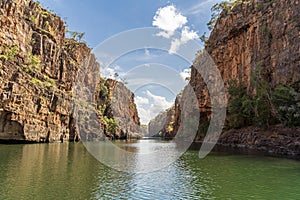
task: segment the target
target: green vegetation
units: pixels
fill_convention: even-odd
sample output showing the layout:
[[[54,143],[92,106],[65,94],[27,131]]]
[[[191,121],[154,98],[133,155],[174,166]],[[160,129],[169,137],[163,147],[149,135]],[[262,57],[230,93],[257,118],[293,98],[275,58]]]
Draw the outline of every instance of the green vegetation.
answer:
[[[257,77],[252,79],[255,84],[253,90],[251,94],[243,84],[239,83],[235,80],[229,81],[229,94],[230,96],[228,104],[229,122],[229,128],[240,128],[246,126],[254,125],[259,126],[267,126],[278,123],[280,122],[286,126],[300,126],[300,93],[294,87],[290,86],[284,86],[278,85],[273,91],[263,79]]]
[[[29,73],[31,72],[36,73],[41,73],[40,63],[41,63],[40,59],[37,57],[39,56],[33,55],[29,53],[27,56],[25,64],[26,64],[26,68],[25,71]]]
[[[236,0],[232,0],[228,1],[223,1],[214,5],[211,9],[211,19],[207,24],[209,30],[211,30],[213,29],[218,18],[221,12],[226,11],[224,12],[230,13],[233,8],[239,4],[246,3],[250,3],[250,1]]]
[[[85,33],[83,33],[85,32],[81,33],[74,31],[66,30],[66,33],[70,35],[72,39],[77,40],[79,42],[81,42],[83,37],[84,37]]]
[[[279,85],[275,89],[272,94],[272,101],[278,112],[280,118],[279,120],[287,126],[300,126],[300,92],[295,89],[296,88]]]
[[[47,17],[49,13],[47,11],[43,11],[41,14],[41,15],[43,18],[47,18]]]
[[[0,60],[1,58],[7,61],[11,61],[12,60],[16,57],[19,52],[19,47],[17,46],[11,46],[13,47],[8,47],[3,51],[4,52],[0,51]]]
[[[118,124],[115,119],[111,118],[109,118],[106,116],[104,116],[103,119],[104,123],[107,127],[107,131],[114,134],[118,131]]]
[[[242,3],[246,4],[250,3],[250,1],[236,0],[230,0],[228,1],[223,1],[219,3],[216,3],[211,9],[211,18],[209,22],[208,21],[207,26],[210,32],[214,27],[220,15],[220,13],[225,12],[230,13],[233,8],[239,4],[243,4]],[[206,46],[206,44],[208,37],[206,32],[204,32],[199,38],[202,43]]]
[[[33,24],[37,24],[37,20],[35,16],[33,15],[31,15],[30,18],[31,23]]]
[[[30,82],[37,86],[42,88],[43,89],[47,88],[45,87],[50,87],[55,88],[56,86],[56,82],[52,79],[45,75],[43,76],[44,80],[39,79],[35,77],[32,78]]]
[[[100,84],[99,82],[98,88],[99,94],[101,99],[105,102],[108,100],[109,96],[109,92],[108,88],[105,83],[105,79],[100,79]]]
[[[33,78],[29,81],[32,83],[38,86],[43,87],[43,82],[40,80],[36,78]]]

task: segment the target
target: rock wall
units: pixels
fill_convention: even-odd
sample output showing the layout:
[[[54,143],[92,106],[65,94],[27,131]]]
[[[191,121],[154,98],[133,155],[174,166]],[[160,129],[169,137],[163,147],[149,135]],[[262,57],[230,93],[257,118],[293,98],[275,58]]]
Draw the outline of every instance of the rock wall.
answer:
[[[206,50],[214,61],[220,72],[226,87],[228,90],[228,84],[230,80],[236,80],[246,86],[251,93],[256,91],[251,91],[251,79],[253,78],[251,74],[259,72],[264,80],[268,83],[270,88],[273,88],[280,84],[290,86],[300,81],[300,18],[300,5],[299,0],[283,1],[278,0],[262,1],[246,1],[236,6],[231,10],[225,10],[221,13],[211,34],[206,44]],[[196,92],[201,112],[201,124],[210,117],[210,97],[202,78],[192,66],[191,79],[190,83]]]
[[[112,79],[101,79],[100,83],[99,94],[97,98],[97,103],[100,116],[101,116],[102,126],[106,135],[114,139],[121,139],[136,138],[141,137],[142,133],[140,126],[140,121],[135,103],[134,102],[134,95],[123,83],[116,81]],[[117,126],[116,130],[110,132],[109,124],[102,118],[106,116],[108,119],[112,119],[116,122]]]
[[[248,3],[243,3],[233,8],[230,13],[226,11],[222,13],[215,26],[207,43],[207,50],[217,65],[226,84],[230,79],[236,79],[245,84],[249,87],[251,77],[250,73],[260,67],[263,76],[273,88],[279,84],[290,85],[300,81],[300,58],[299,54],[300,48],[300,36],[299,38],[300,26],[299,14],[300,6],[299,0],[283,1],[277,0],[259,1],[253,0]]]
[[[0,45],[0,140],[12,140],[32,142],[44,142],[67,141],[79,140],[78,128],[76,124],[76,119],[73,112],[74,96],[78,98],[78,91],[74,93],[79,82],[84,84],[85,88],[92,94],[89,100],[96,109],[95,100],[98,92],[99,76],[100,67],[91,51],[85,44],[72,39],[65,38],[65,23],[57,16],[40,7],[40,5],[32,0],[2,0],[0,3]],[[130,108],[130,112],[126,113],[134,118],[134,122],[138,123],[137,112],[133,112],[135,106],[132,98],[127,102]]]
[[[221,13],[211,34],[206,44],[206,50],[214,61],[218,68],[224,81],[226,89],[228,89],[228,82],[234,79],[243,84],[250,90],[252,72],[259,71],[264,79],[269,83],[270,89],[280,84],[290,86],[300,82],[300,11],[300,5],[299,0],[282,1],[280,0],[272,0],[264,1],[252,0],[250,1],[245,1],[229,10],[225,10]],[[209,93],[206,85],[201,76],[197,71],[194,66],[191,66],[191,78],[189,84],[194,90],[198,100],[198,104],[200,112],[200,121],[196,140],[201,140],[205,135],[211,114],[211,105]],[[181,116],[180,107],[175,110],[175,124],[179,125]],[[200,65],[201,55],[195,59],[194,65]]]

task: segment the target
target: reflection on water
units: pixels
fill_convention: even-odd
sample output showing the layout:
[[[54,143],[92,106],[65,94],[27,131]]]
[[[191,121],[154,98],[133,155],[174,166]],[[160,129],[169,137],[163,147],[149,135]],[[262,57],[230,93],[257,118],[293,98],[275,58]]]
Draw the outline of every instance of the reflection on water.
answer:
[[[300,199],[300,163],[296,161],[281,159],[240,155],[224,155],[213,154],[202,160],[198,159],[198,151],[190,151],[175,162],[159,171],[143,174],[118,172],[101,164],[89,154],[82,144],[62,144],[7,145],[0,145],[0,199],[202,199],[224,199],[228,198],[235,199]],[[142,141],[135,142],[117,142],[118,147],[133,152],[140,152],[136,158],[134,165],[138,168],[152,164],[140,156],[168,145],[168,142]]]
[[[87,149],[96,159],[100,161],[104,164],[118,171],[133,173],[146,173],[156,171],[161,169],[169,165],[177,160],[186,150],[186,147],[185,149],[181,147],[183,143],[179,144],[173,141],[155,140],[138,140],[126,142],[122,141],[110,142],[85,142],[84,145]]]

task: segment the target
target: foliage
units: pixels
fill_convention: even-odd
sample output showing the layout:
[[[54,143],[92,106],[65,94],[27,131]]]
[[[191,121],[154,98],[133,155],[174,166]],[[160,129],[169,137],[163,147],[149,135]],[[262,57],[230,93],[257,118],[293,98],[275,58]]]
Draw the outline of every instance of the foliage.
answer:
[[[41,15],[43,18],[47,18],[47,17],[49,13],[47,11],[43,11],[41,14]]]
[[[232,0],[228,1],[223,1],[214,5],[211,9],[211,19],[207,24],[209,30],[211,30],[213,29],[218,18],[221,12],[225,11],[227,12],[231,12],[232,8],[233,8],[237,5],[242,3],[246,3],[248,2],[243,2],[243,0]]]
[[[292,87],[284,86],[280,85],[278,86],[277,86],[272,94],[272,101],[276,108],[279,114],[280,120],[284,125],[289,126],[300,126],[300,93],[296,91],[296,89]]]
[[[206,35],[206,32],[204,32],[199,38],[202,43],[206,46],[206,45],[208,38]]]
[[[35,85],[42,87],[43,87],[43,85],[42,81],[36,78],[33,78],[29,81]]]
[[[84,36],[85,35],[84,31],[83,33],[81,33],[74,31],[66,30],[66,34],[67,32],[71,37],[71,38],[80,42]]]
[[[247,90],[243,85],[238,83],[236,80],[233,80],[229,82],[229,87],[228,91],[230,96],[229,99],[228,105],[229,121],[229,126],[232,128],[239,128],[253,123],[252,118],[254,114],[253,102],[252,101],[251,96],[247,94]]]
[[[33,15],[31,15],[30,18],[31,23],[33,24],[37,24],[37,20],[35,16]]]
[[[47,87],[56,87],[56,82],[52,79],[51,79],[47,76],[42,77],[46,80],[41,80],[37,78],[35,78],[35,77],[30,80],[30,82],[37,86],[42,88],[43,89]]]
[[[29,53],[27,56],[26,63],[26,67],[27,65],[26,71],[29,72],[39,73],[41,72],[40,65],[41,62],[39,58],[37,57],[39,56],[33,55]]]
[[[253,122],[254,120],[254,125],[265,126],[270,126],[268,125],[274,123],[276,116],[276,111],[271,101],[271,96],[272,92],[270,87],[268,83],[265,80],[263,76],[261,67],[258,65],[256,65],[256,69],[255,71],[251,73],[251,83],[254,90],[254,94],[252,95],[251,95],[254,107],[254,116]]]
[[[6,48],[4,52],[0,52],[0,58],[2,58],[7,61],[10,61],[14,59],[19,52],[19,47],[17,46],[12,46],[14,47]]]
[[[115,119],[111,118],[109,118],[106,116],[104,116],[103,119],[104,122],[107,127],[107,131],[114,134],[118,131],[118,124]]]
[[[105,81],[103,81],[101,80],[98,87],[99,87],[99,92],[100,98],[105,98],[105,100],[108,96],[109,91],[106,85],[105,86]]]
[[[245,126],[253,125],[262,126],[268,126],[275,123],[280,122],[287,126],[300,126],[300,93],[296,91],[296,89],[292,87],[279,85],[273,91],[267,84],[262,77],[258,78],[260,74],[257,74],[254,79],[255,84],[253,93],[249,93],[246,87],[234,80],[229,83],[229,94],[230,96],[228,104],[229,122],[230,128],[239,128]]]

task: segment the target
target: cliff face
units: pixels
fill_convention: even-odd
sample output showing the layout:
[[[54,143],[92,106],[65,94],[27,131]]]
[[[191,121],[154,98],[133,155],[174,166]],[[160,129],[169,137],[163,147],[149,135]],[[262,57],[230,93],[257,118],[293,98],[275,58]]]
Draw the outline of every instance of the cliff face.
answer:
[[[262,75],[272,88],[279,84],[290,85],[300,81],[300,58],[299,54],[300,48],[300,36],[299,38],[300,25],[299,16],[300,5],[299,0],[284,1],[275,0],[271,1],[249,1],[252,3],[247,3],[241,4],[233,8],[230,13],[224,11],[218,20],[214,29],[207,43],[207,50],[217,65],[220,71],[225,83],[232,79],[236,79],[245,84],[249,87],[251,77],[250,73],[258,68],[261,68]]]
[[[63,21],[57,16],[40,7],[39,4],[31,0],[2,0],[0,3],[0,56],[0,140],[11,140],[40,142],[71,141],[80,139],[73,114],[73,105],[74,89],[78,81],[84,83],[92,94],[93,99],[98,90],[99,76],[100,67],[90,49],[84,44],[74,40],[65,38],[65,26]],[[133,117],[136,123],[138,121],[137,112],[125,113]],[[132,101],[124,102],[123,107],[129,106],[134,107],[133,98]]]
[[[236,80],[246,86],[249,92],[253,92],[251,86],[251,82],[254,74],[258,72],[262,78],[268,83],[268,87],[274,89],[278,84],[290,86],[300,82],[300,30],[299,11],[300,7],[299,0],[283,1],[276,0],[274,1],[247,1],[234,7],[231,11],[223,11],[220,16],[207,42],[206,50],[213,59],[219,70],[225,84],[226,89],[228,89],[228,83],[232,80]],[[210,97],[202,78],[192,66],[191,79],[190,83],[196,92],[201,112],[201,120],[204,121],[210,117]],[[229,96],[227,90],[227,97]]]
[[[156,137],[162,137],[166,138],[174,136],[170,134],[174,133],[173,132],[175,119],[174,120],[175,114],[175,106],[172,106],[172,107],[156,116],[156,117],[149,122],[148,127],[149,136]]]
[[[266,1],[262,1],[250,0],[238,5],[231,10],[223,11],[217,21],[215,27],[207,41],[206,50],[212,58],[217,66],[225,83],[226,90],[228,90],[228,84],[230,80],[236,80],[246,86],[249,92],[256,92],[251,90],[251,83],[252,73],[258,71],[263,79],[268,83],[271,89],[280,84],[290,86],[300,82],[300,12],[299,14],[300,6],[299,0],[283,1],[278,0]],[[196,140],[203,138],[207,128],[211,113],[211,105],[209,93],[206,85],[201,76],[192,65],[190,85],[194,90],[197,97],[200,113],[200,123]],[[180,108],[175,110],[175,124],[180,124]],[[201,63],[200,56],[195,59],[194,65]],[[228,97],[228,91],[226,91]]]
[[[97,104],[100,115],[102,127],[106,135],[112,138],[117,139],[124,139],[141,136],[140,123],[136,106],[134,102],[134,95],[124,84],[114,80],[110,79],[101,79],[99,89],[99,94],[97,98]]]

